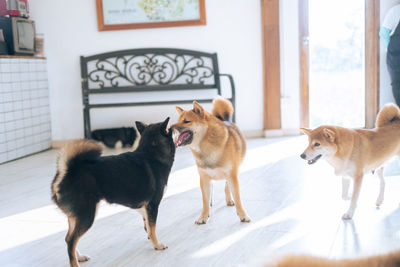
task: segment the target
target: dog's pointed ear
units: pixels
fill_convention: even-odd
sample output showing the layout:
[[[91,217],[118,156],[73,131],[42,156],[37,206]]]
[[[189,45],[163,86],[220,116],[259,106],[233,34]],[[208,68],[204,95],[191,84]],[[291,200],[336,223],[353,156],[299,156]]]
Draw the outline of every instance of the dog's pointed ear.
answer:
[[[204,115],[204,110],[202,106],[196,101],[193,101],[193,111],[197,114],[203,117]]]
[[[164,133],[168,133],[168,129],[166,128],[168,128],[168,124],[170,119],[170,117],[167,117],[165,121],[162,123],[162,127],[161,128]]]
[[[324,128],[323,131],[325,138],[329,141],[333,143],[335,140],[335,132],[333,130],[326,128]]]
[[[147,126],[146,124],[139,121],[136,121],[136,123],[135,121],[136,127],[140,134],[142,134],[142,133]]]
[[[312,130],[307,128],[300,128],[300,129],[304,134],[309,135],[310,135],[310,134]]]
[[[175,107],[179,115],[182,113],[184,112],[182,111],[184,111],[181,107],[177,106]]]

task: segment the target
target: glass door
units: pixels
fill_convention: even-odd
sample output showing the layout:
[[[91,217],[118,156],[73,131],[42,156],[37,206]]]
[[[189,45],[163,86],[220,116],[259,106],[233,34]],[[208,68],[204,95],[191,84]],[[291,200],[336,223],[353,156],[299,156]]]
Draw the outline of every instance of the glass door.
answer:
[[[303,38],[303,42],[307,42],[309,49],[308,77],[309,81],[309,127],[313,128],[324,124],[335,125],[354,128],[359,127],[365,127],[365,65],[364,60],[365,56],[365,0],[308,0],[308,30],[309,38]]]

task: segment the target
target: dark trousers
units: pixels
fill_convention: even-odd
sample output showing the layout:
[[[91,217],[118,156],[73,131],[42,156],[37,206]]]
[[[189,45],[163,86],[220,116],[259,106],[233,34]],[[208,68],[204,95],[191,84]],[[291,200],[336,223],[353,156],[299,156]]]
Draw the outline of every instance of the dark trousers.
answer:
[[[400,71],[392,69],[392,68],[388,63],[387,66],[391,80],[392,92],[395,99],[397,105],[400,106]]]

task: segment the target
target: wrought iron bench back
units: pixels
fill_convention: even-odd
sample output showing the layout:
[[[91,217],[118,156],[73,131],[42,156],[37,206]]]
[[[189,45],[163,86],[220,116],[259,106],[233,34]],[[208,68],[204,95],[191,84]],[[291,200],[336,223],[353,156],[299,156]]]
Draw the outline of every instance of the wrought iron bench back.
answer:
[[[94,55],[86,57],[81,56],[81,77],[84,112],[84,129],[86,138],[90,138],[91,129],[90,120],[90,108],[97,108],[174,104],[181,104],[190,103],[194,100],[205,103],[213,101],[210,99],[196,99],[195,97],[187,99],[159,101],[115,103],[97,104],[90,104],[89,99],[89,95],[94,94],[108,94],[123,93],[150,92],[159,91],[157,92],[215,89],[217,94],[221,95],[221,91],[220,76],[228,76],[231,87],[231,97],[230,99],[235,107],[235,92],[233,79],[231,75],[219,73],[218,62],[216,53],[207,53],[189,50],[166,48],[146,48],[144,49],[135,49],[118,51]]]

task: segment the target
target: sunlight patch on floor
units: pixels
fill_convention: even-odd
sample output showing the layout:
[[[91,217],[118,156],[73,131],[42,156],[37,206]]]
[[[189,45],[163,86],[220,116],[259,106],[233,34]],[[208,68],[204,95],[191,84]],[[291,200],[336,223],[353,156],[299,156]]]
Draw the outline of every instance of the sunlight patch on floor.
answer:
[[[245,172],[269,164],[273,163],[278,161],[295,155],[299,155],[303,152],[307,145],[307,141],[305,135],[300,137],[296,137],[270,144],[259,147],[253,149],[249,149],[247,153],[244,161],[239,170],[241,172]]]
[[[195,258],[199,258],[206,257],[220,253],[227,249],[235,243],[238,242],[251,232],[261,228],[263,228],[273,224],[281,222],[294,217],[302,210],[299,208],[299,204],[294,204],[280,211],[274,213],[258,221],[252,222],[246,227],[236,232],[216,241],[192,254],[191,257]]]
[[[67,232],[68,226],[66,216],[54,205],[48,205],[43,207],[31,210],[6,217],[0,219],[0,229],[4,229],[0,233],[0,252],[14,247],[46,237],[61,232]],[[99,211],[96,216],[96,219],[101,219],[118,213],[129,209],[128,208],[120,205],[111,205],[102,201],[99,206]]]
[[[164,198],[179,194],[193,189],[199,187],[199,176],[198,174],[196,165],[194,165],[189,167],[172,172],[171,172],[170,176],[168,180],[168,187],[166,192],[164,196]]]
[[[271,248],[278,249],[288,244],[301,238],[305,236],[307,232],[305,231],[304,227],[305,226],[299,225],[293,229],[289,232],[288,232],[283,235],[277,240],[270,244],[269,245]],[[325,237],[320,237],[323,238]]]

